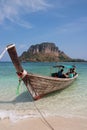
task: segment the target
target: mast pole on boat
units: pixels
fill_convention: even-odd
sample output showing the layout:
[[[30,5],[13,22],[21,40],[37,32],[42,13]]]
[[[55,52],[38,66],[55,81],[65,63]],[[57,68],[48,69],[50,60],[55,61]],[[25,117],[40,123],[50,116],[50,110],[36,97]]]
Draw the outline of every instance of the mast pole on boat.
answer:
[[[14,65],[18,73],[19,72],[23,72],[23,69],[20,63],[17,52],[16,51],[15,44],[11,44],[7,46],[7,50],[12,61],[12,62]]]
[[[15,67],[19,78],[21,78],[26,86],[31,95],[35,100],[36,96],[36,95],[34,91],[30,86],[29,84],[28,75],[27,71],[23,69],[20,63],[17,52],[16,51],[15,45],[13,44],[11,44],[7,46],[7,50],[11,59],[13,64],[14,64]]]

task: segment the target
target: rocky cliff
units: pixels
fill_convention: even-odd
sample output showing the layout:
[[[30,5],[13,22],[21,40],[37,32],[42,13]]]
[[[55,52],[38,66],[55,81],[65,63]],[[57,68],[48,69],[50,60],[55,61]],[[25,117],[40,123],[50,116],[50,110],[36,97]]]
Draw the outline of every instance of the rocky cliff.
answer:
[[[27,51],[23,52],[21,56],[19,57],[21,61],[25,61],[23,62],[28,61],[36,61],[34,62],[39,61],[41,62],[46,61],[51,61],[49,62],[56,61],[68,61],[72,59],[63,52],[64,51],[59,50],[59,48],[54,44],[56,43],[52,43],[44,42],[43,43],[30,46],[30,47]]]

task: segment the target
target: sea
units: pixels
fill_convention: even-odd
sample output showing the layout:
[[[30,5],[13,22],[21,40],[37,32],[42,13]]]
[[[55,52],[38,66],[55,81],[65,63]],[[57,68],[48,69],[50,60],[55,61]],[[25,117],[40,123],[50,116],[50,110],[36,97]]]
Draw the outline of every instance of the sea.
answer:
[[[21,82],[20,87],[19,84],[19,80],[14,67],[12,63],[10,62],[0,62],[0,120],[9,119],[14,122],[30,117],[39,117],[42,115],[41,114],[46,117],[47,116],[60,116],[68,118],[69,117],[75,117],[86,118],[87,120],[87,62],[74,62],[76,63],[70,62],[61,62],[57,63],[53,62],[28,62],[22,63],[22,67],[27,71],[31,73],[39,74],[41,75],[45,75],[49,76],[52,72],[57,71],[57,68],[53,68],[53,66],[58,65],[64,65],[68,66],[70,65],[74,65],[76,66],[76,70],[78,74],[78,78],[67,88],[63,90],[54,92],[45,96],[42,98],[36,101],[33,100],[31,96],[23,82]],[[19,87],[19,91],[18,88],[18,86]]]

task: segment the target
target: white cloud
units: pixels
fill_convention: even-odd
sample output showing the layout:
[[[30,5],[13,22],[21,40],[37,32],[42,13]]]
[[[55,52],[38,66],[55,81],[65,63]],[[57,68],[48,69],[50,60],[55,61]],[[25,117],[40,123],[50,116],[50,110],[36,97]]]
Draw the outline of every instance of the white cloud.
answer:
[[[32,13],[30,12],[35,12],[40,10],[44,10],[48,8],[47,7],[51,6],[45,1],[47,0],[0,0],[0,24],[2,24],[6,19],[10,21],[20,25],[21,26],[23,26],[27,28],[27,27],[30,28],[31,26],[29,23],[23,20],[22,15]]]

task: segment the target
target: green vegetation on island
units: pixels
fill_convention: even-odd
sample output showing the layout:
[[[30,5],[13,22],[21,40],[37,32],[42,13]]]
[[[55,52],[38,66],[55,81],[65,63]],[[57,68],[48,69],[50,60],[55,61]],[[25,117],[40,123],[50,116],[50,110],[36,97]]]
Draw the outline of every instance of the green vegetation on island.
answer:
[[[85,60],[81,59],[73,59],[64,53],[63,51],[59,50],[59,48],[54,44],[56,43],[44,42],[39,44],[33,45],[31,45],[27,51],[23,52],[21,56],[19,58],[21,62],[26,62],[30,61],[35,62],[58,62],[56,61],[62,62],[62,61],[64,62],[66,61],[71,62],[69,61],[75,62],[79,61],[80,62]]]

